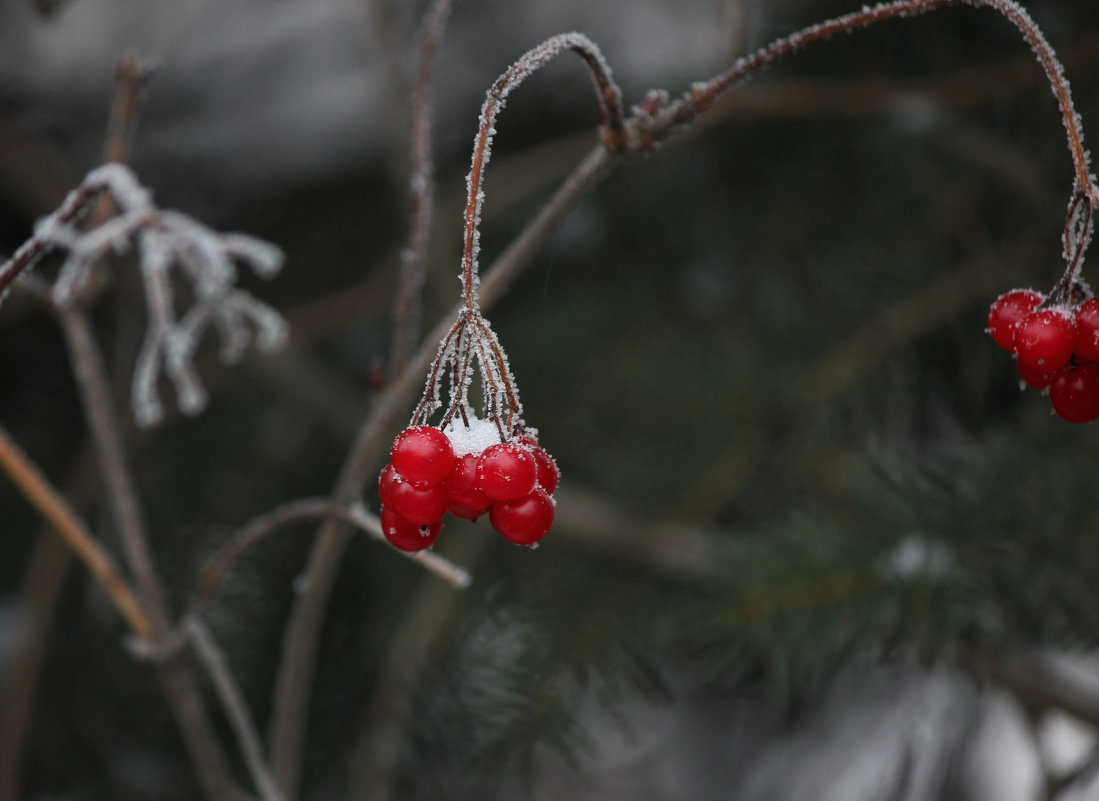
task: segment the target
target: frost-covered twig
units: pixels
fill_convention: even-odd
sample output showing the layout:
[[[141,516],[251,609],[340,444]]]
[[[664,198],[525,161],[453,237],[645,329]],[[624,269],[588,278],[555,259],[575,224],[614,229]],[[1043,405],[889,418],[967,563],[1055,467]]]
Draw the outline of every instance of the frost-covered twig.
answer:
[[[242,234],[220,234],[181,213],[157,209],[150,194],[125,165],[111,162],[93,170],[57,211],[40,221],[33,236],[0,270],[0,283],[33,265],[45,252],[64,252],[64,260],[51,292],[51,300],[62,311],[78,302],[94,268],[108,252],[136,251],[145,292],[148,314],[148,328],[132,377],[132,406],[138,425],[149,426],[163,418],[163,409],[156,387],[161,374],[172,380],[182,412],[194,415],[204,407],[207,398],[192,363],[203,336],[212,326],[221,338],[221,357],[228,362],[238,361],[252,339],[261,350],[274,350],[286,340],[287,324],[274,309],[236,287],[238,262],[248,265],[258,276],[271,277],[281,269],[282,253],[276,246]],[[94,199],[107,192],[118,212],[87,232],[80,230],[76,224]],[[185,279],[195,303],[185,312],[178,311],[174,289],[177,274]]]
[[[277,529],[297,521],[324,518],[336,519],[348,524],[381,542],[386,542],[378,518],[360,505],[349,506],[340,504],[326,498],[304,498],[284,504],[257,517],[239,529],[220,549],[201,572],[190,606],[193,614],[201,614],[213,599],[227,570],[244,552]],[[413,552],[398,551],[402,555],[418,563],[456,588],[468,587],[470,580],[468,572],[436,554],[427,551]]]
[[[688,93],[647,120],[642,120],[639,139],[647,145],[666,137],[708,110],[719,96],[775,61],[812,43],[890,19],[915,16],[948,6],[965,5],[991,8],[1007,18],[1021,33],[1045,72],[1061,112],[1074,169],[1074,192],[1086,193],[1093,205],[1099,205],[1099,190],[1089,172],[1089,156],[1084,146],[1080,118],[1072,102],[1070,89],[1059,60],[1043,34],[1023,7],[1013,0],[898,0],[870,7],[811,26],[779,39],[734,63],[729,69],[706,81],[694,84]]]
[[[596,44],[582,34],[573,32],[554,36],[528,51],[501,75],[490,88],[481,109],[479,126],[474,145],[471,169],[467,179],[467,201],[464,216],[461,274],[463,306],[472,314],[478,308],[478,264],[481,210],[484,198],[482,187],[483,175],[490,158],[496,118],[512,91],[539,69],[561,53],[573,50],[584,59],[590,70],[596,87],[603,139],[609,150],[616,153],[625,146],[625,132],[620,91],[611,76],[611,71]]]
[[[402,252],[398,286],[393,305],[393,339],[389,369],[391,376],[399,373],[407,360],[410,349],[414,346],[421,323],[421,290],[424,280],[424,265],[434,205],[434,175],[431,148],[431,103],[430,82],[435,55],[444,35],[453,0],[435,0],[426,15],[414,87],[412,93],[409,137],[410,143],[410,213],[408,243]]]

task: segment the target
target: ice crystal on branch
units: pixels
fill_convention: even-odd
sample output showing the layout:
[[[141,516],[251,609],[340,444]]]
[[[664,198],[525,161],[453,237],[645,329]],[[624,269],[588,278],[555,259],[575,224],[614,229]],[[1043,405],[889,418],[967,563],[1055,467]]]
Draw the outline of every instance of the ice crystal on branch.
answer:
[[[180,410],[187,414],[199,413],[207,398],[192,361],[207,329],[214,328],[220,341],[220,357],[228,364],[239,360],[251,342],[264,352],[278,348],[286,340],[287,324],[277,311],[236,286],[239,263],[247,265],[258,275],[267,279],[279,271],[284,257],[280,249],[270,243],[238,233],[220,234],[182,213],[156,208],[151,194],[123,164],[110,163],[93,170],[53,213],[37,223],[34,234],[0,270],[1,287],[48,252],[63,253],[62,265],[49,293],[51,301],[61,310],[79,302],[97,263],[108,253],[136,252],[146,300],[148,327],[134,370],[130,397],[137,424],[148,427],[162,420],[163,408],[156,389],[161,374],[172,381]],[[114,203],[115,214],[85,230],[77,224],[104,194]],[[182,278],[190,306],[178,299],[175,289]]]

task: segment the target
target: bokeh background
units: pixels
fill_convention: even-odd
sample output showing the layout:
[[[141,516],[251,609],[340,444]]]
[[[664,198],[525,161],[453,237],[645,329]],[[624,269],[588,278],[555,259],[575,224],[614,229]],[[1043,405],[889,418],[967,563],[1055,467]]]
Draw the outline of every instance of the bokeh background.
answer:
[[[482,524],[449,521],[436,549],[473,572],[472,587],[457,592],[364,537],[347,550],[325,624],[309,721],[303,799],[970,800],[1094,799],[1099,708],[1099,529],[1095,427],[1064,424],[1036,391],[1020,392],[1011,359],[983,333],[989,301],[1013,286],[1050,287],[1061,272],[1060,237],[1073,174],[1060,118],[1042,73],[1014,28],[993,11],[964,6],[839,37],[783,61],[731,95],[690,133],[619,169],[574,211],[489,316],[510,354],[527,415],[563,471],[555,528],[537,551],[511,546]],[[101,157],[115,62],[126,51],[154,62],[129,161],[162,206],[274,241],[288,254],[282,275],[246,287],[284,312],[294,333],[286,351],[224,368],[212,348],[201,369],[214,397],[203,415],[128,434],[131,457],[174,608],[184,608],[199,568],[238,525],[286,500],[328,493],[386,367],[397,266],[407,231],[408,90],[424,3],[351,0],[226,1],[6,0],[0,6],[0,252],[11,252]],[[128,654],[112,610],[6,479],[0,482],[0,721],[18,699],[31,705],[30,727],[1,741],[25,799],[192,799],[199,793],[152,670]],[[600,44],[631,104],[656,87],[677,94],[770,39],[853,7],[833,0],[463,0],[456,2],[433,82],[437,196],[423,311],[432,325],[455,303],[465,171],[484,89],[522,52],[555,32],[581,30]],[[113,548],[117,545],[58,325],[29,295],[15,291],[0,309],[0,420]],[[596,140],[590,83],[576,59],[564,55],[513,95],[502,117],[486,185],[484,260],[493,259]],[[285,528],[239,562],[208,617],[262,729],[267,725],[281,636],[315,527]],[[1087,135],[1099,118],[1099,6],[1090,0],[1030,0],[1027,7],[1063,58]],[[139,287],[123,261],[94,318],[123,404],[144,322]],[[34,631],[43,650],[24,672]]]

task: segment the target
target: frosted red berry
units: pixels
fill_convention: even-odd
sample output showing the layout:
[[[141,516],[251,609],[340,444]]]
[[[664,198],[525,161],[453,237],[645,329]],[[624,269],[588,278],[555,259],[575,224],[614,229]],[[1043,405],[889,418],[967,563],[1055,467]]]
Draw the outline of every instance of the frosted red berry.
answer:
[[[394,483],[401,480],[396,471],[391,464],[387,464],[383,469],[379,476],[379,497],[383,506],[391,505],[392,501],[392,490]]]
[[[486,510],[492,501],[478,486],[477,471],[478,455],[472,454],[466,454],[459,458],[455,466],[442,485],[446,492],[453,512],[455,507],[472,512],[476,511],[478,515]],[[468,517],[468,515],[454,512],[457,516]]]
[[[530,493],[535,486],[536,470],[535,461],[528,448],[516,443],[500,443],[486,448],[478,458],[477,467],[477,485],[493,501],[505,501],[520,498]]]
[[[513,500],[494,503],[489,513],[491,524],[503,537],[518,544],[531,545],[541,539],[551,529],[554,519],[554,504],[549,495],[542,489],[536,488],[526,496]]]
[[[1099,298],[1090,298],[1079,305],[1075,311],[1076,334],[1075,351],[1078,356],[1093,361],[1099,361]]]
[[[1089,361],[1080,360],[1077,364],[1063,368],[1055,373],[1049,388],[1049,395],[1054,411],[1066,421],[1074,423],[1086,423],[1099,418],[1099,365]]]
[[[395,481],[392,486],[389,505],[400,516],[417,525],[428,525],[438,521],[443,517],[450,502],[448,495],[441,485],[437,484],[419,487],[405,481]]]
[[[1067,364],[1073,353],[1076,342],[1076,331],[1073,315],[1064,309],[1048,308],[1033,312],[1023,319],[1015,329],[1014,346],[1020,362],[1026,366],[1048,372],[1055,370]]]
[[[419,526],[407,520],[389,508],[382,508],[380,519],[383,535],[393,546],[403,551],[414,552],[423,550],[431,546],[437,539],[442,527],[441,520],[426,526]]]
[[[542,448],[536,445],[530,449],[536,465],[536,485],[552,496],[558,484],[560,474],[554,459]]]
[[[1000,296],[991,306],[988,319],[988,332],[996,343],[1008,351],[1014,351],[1014,339],[1016,326],[1044,301],[1044,297],[1035,291],[1017,289]]]
[[[1017,361],[1017,367],[1020,378],[1025,384],[1034,389],[1043,390],[1049,387],[1054,375],[1054,371],[1046,371],[1039,368],[1033,368],[1026,365],[1022,361]]]
[[[438,484],[444,480],[453,468],[457,460],[450,441],[443,432],[430,426],[415,426],[405,430],[397,436],[391,449],[391,462],[395,470],[410,483],[418,485]]]

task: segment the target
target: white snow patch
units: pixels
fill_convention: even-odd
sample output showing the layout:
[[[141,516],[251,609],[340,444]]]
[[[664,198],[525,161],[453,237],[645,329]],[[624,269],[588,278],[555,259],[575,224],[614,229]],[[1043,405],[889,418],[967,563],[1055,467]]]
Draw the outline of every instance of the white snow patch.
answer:
[[[456,417],[443,431],[449,439],[456,455],[460,457],[470,453],[479,454],[487,447],[502,442],[496,424],[491,421],[479,418],[467,412],[469,423],[468,428],[462,419]]]

